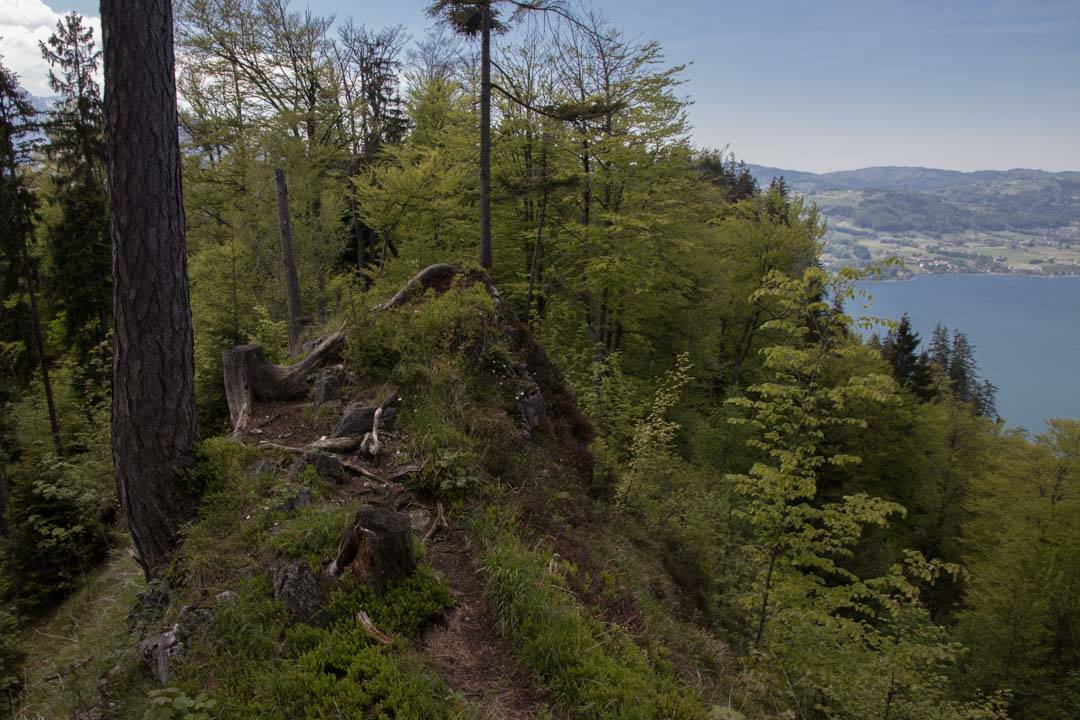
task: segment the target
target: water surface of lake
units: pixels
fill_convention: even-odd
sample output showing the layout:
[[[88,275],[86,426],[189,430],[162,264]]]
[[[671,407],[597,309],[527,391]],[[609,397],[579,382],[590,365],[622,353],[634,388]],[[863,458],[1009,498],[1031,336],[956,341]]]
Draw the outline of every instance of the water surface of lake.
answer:
[[[936,322],[965,332],[976,348],[976,358],[982,373],[998,386],[998,411],[1012,426],[1023,426],[1034,432],[1043,431],[1045,419],[1056,417],[1080,417],[1080,277],[1052,278],[980,275],[920,275],[909,281],[861,284],[875,297],[869,314],[897,319],[906,311],[927,345]]]

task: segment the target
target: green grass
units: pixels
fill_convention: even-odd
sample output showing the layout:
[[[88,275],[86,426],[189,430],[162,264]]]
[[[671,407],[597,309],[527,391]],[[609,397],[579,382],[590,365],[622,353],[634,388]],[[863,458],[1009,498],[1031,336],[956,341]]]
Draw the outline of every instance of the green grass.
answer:
[[[23,645],[27,653],[25,693],[15,717],[22,719],[70,717],[74,711],[96,701],[99,697],[96,685],[99,677],[116,663],[133,657],[135,640],[128,633],[126,615],[144,584],[142,572],[127,551],[123,549],[116,551],[112,559],[89,575],[84,586],[43,619],[30,626],[23,634]]]
[[[531,671],[539,684],[549,692],[555,704],[572,717],[585,719],[666,720],[706,718],[706,713],[696,694],[675,679],[671,666],[634,644],[624,631],[594,619],[586,607],[571,594],[560,574],[548,571],[552,553],[526,547],[493,509],[477,523],[487,598],[495,609],[500,632],[510,643],[520,662]]]
[[[186,655],[173,662],[173,686],[191,699],[204,694],[216,703],[211,715],[214,719],[386,718],[422,720],[459,717],[466,710],[414,647],[423,629],[442,616],[453,600],[443,578],[424,564],[412,576],[377,593],[364,585],[342,581],[330,597],[330,624],[321,628],[294,623],[273,593],[267,569],[280,558],[301,558],[320,568],[330,561],[356,505],[335,503],[319,480],[310,476],[287,482],[280,474],[252,472],[260,453],[219,438],[203,444],[202,480],[208,489],[199,518],[187,531],[183,559],[172,566],[168,575],[177,594],[159,626],[166,627],[182,606],[193,602],[213,610],[215,620],[189,638]],[[98,701],[96,682],[103,672],[118,665],[110,686],[122,719],[142,718],[157,685],[135,651],[137,639],[128,634],[125,617],[144,582],[134,562],[125,554],[108,564],[72,599],[26,635],[30,674],[21,718],[63,718]],[[297,482],[310,484],[314,504],[290,515],[280,504],[299,489]],[[387,646],[370,639],[355,618],[361,608],[394,641]],[[225,588],[235,593],[234,599],[216,597]]]
[[[176,685],[192,697],[204,691],[217,703],[214,716],[220,720],[246,719],[343,718],[390,718],[423,720],[455,717],[459,710],[450,692],[412,647],[410,640],[447,608],[451,599],[443,581],[429,569],[423,569],[412,577],[391,587],[381,597],[362,586],[348,586],[336,593],[329,607],[334,619],[328,628],[292,624],[280,604],[274,600],[268,579],[263,574],[240,583],[235,601],[216,604],[214,625],[197,636],[178,671]],[[392,645],[380,645],[365,634],[354,616],[359,608],[368,612],[378,627],[396,639]]]

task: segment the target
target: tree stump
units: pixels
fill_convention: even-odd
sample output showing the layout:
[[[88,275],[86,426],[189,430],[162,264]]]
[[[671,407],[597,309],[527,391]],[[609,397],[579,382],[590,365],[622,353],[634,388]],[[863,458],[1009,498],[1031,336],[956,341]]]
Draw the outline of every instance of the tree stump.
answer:
[[[411,522],[407,516],[387,508],[364,506],[358,512],[340,544],[337,556],[327,569],[331,576],[338,576],[347,570],[361,580],[381,591],[389,582],[406,578],[414,572],[417,564],[413,546]]]
[[[242,430],[251,412],[253,402],[257,400],[294,400],[306,397],[308,390],[308,376],[315,370],[338,361],[345,342],[344,332],[340,331],[327,336],[302,362],[282,367],[269,362],[260,346],[254,345],[240,345],[226,350],[223,355],[223,374],[227,401],[235,433]]]

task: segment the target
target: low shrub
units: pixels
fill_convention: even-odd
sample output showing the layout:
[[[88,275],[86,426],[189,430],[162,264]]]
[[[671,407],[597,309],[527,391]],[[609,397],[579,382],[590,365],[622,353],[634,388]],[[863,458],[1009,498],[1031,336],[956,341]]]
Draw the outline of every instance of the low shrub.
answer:
[[[178,685],[190,695],[209,687],[217,708],[214,716],[222,720],[237,718],[284,720],[300,717],[379,717],[422,720],[452,717],[454,706],[446,701],[450,693],[404,641],[382,646],[366,635],[354,617],[357,610],[365,609],[379,628],[397,638],[418,637],[423,627],[442,614],[451,601],[444,583],[429,569],[423,569],[411,578],[389,587],[381,597],[362,585],[347,586],[333,596],[331,607],[334,621],[328,628],[291,624],[282,606],[274,600],[268,579],[264,575],[241,583],[234,601],[216,605],[213,626],[192,641],[190,651],[178,670]]]
[[[24,655],[21,645],[21,635],[18,623],[15,618],[10,612],[0,609],[0,717],[6,717],[7,713],[12,709],[13,701],[18,694],[22,686],[21,668],[24,660]]]

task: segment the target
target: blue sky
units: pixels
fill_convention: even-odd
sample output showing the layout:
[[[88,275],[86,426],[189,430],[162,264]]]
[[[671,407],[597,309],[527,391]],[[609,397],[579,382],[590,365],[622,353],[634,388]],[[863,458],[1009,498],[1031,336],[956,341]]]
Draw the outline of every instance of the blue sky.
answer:
[[[594,4],[630,36],[661,41],[672,63],[689,63],[684,91],[695,101],[690,113],[696,144],[715,147],[726,145],[749,162],[812,171],[827,171],[875,165],[919,165],[964,170],[1033,167],[1051,170],[1080,170],[1080,0],[815,0],[740,1],[672,0],[662,3],[639,0],[597,0]],[[414,37],[420,37],[430,23],[423,15],[424,0],[294,0],[293,6],[343,18],[350,15],[369,26],[403,23]],[[42,8],[54,11],[74,9],[96,17],[98,4],[92,0],[4,0],[0,15],[0,35],[13,36],[12,16],[42,16]],[[27,79],[35,72],[30,58],[19,68],[6,37],[0,51]]]

